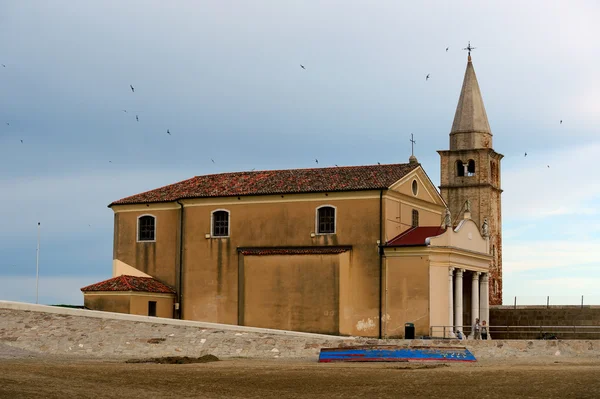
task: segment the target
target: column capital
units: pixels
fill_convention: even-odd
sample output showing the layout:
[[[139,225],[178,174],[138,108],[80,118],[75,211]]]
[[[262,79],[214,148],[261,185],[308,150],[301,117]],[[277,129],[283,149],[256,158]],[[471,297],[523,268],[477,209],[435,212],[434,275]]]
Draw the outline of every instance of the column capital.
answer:
[[[489,273],[484,273],[486,272],[482,273],[480,274],[482,274],[481,279],[483,281],[487,282],[489,277]]]
[[[482,273],[480,272],[473,272],[473,280],[479,280],[480,273],[481,275]]]
[[[453,273],[455,269],[454,267],[449,267],[448,270],[449,276],[453,276]]]
[[[465,269],[461,269],[459,268],[457,269],[456,270],[456,276],[458,277],[462,277],[464,272],[465,272]]]

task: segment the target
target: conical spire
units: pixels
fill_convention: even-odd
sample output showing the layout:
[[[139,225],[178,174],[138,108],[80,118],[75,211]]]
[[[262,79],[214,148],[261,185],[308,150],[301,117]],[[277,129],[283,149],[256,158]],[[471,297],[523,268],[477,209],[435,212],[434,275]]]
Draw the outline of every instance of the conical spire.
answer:
[[[471,59],[470,53],[469,55],[465,75],[452,127],[451,134],[458,133],[486,133],[491,135],[491,131],[480,90]]]

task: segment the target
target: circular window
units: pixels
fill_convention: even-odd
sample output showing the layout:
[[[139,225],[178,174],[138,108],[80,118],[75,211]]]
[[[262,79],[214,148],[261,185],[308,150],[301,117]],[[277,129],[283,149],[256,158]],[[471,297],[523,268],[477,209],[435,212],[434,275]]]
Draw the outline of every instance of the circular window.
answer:
[[[413,195],[415,195],[416,196],[418,192],[418,185],[416,180],[413,180],[412,185],[412,189]]]

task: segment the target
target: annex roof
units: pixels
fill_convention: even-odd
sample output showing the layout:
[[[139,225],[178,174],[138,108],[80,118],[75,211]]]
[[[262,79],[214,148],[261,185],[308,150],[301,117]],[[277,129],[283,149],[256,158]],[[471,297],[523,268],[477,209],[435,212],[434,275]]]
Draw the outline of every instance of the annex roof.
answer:
[[[122,291],[131,291],[157,293],[176,293],[173,289],[165,284],[150,277],[140,277],[128,275],[122,275],[81,288],[81,292],[113,291],[113,292]]]
[[[396,164],[298,169],[240,172],[226,173],[198,176],[176,183],[114,201],[109,206],[117,205],[168,202],[189,198],[221,197],[255,195],[310,193],[319,192],[353,191],[386,189],[412,171],[416,169],[421,165],[405,163],[407,164]]]
[[[446,230],[440,226],[417,226],[419,227],[414,227],[398,235],[386,243],[386,247],[420,246],[426,246],[426,238],[438,236],[446,231]]]

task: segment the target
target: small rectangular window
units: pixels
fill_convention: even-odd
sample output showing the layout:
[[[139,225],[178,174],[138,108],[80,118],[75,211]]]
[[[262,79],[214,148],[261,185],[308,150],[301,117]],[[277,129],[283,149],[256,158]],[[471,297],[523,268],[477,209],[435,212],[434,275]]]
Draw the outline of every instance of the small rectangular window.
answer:
[[[418,227],[419,225],[419,212],[416,210],[412,210],[412,227]]]
[[[138,221],[138,241],[155,241],[155,218],[152,216],[141,216]]]
[[[217,211],[213,213],[213,234],[212,232],[213,237],[225,237],[229,236],[229,212],[225,211]]]
[[[157,302],[155,301],[149,301],[148,304],[148,316],[156,317],[156,308]]]
[[[331,207],[323,207],[318,209],[318,234],[331,234],[335,233],[335,208]]]

